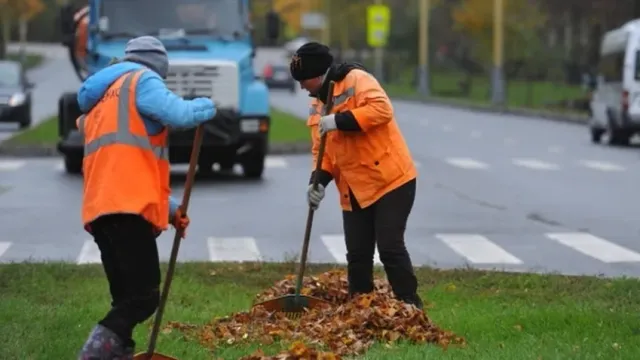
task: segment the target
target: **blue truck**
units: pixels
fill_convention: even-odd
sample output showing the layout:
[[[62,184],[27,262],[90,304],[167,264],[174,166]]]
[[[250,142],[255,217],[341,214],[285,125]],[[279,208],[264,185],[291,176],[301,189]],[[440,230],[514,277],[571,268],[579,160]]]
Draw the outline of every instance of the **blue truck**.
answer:
[[[63,38],[62,42],[69,50],[70,59],[80,80],[105,67],[115,58],[122,58],[127,41],[136,36],[151,35],[160,39],[168,51],[170,71],[165,81],[170,90],[182,97],[211,97],[221,110],[225,119],[215,119],[205,124],[205,134],[198,167],[199,172],[211,172],[217,163],[222,170],[232,170],[235,164],[241,164],[245,178],[261,178],[269,145],[270,116],[269,93],[267,86],[257,76],[253,63],[255,55],[254,33],[250,21],[249,0],[89,0],[87,5],[78,9],[69,4],[61,8],[60,21]],[[58,151],[63,154],[66,172],[82,174],[83,139],[76,126],[76,118],[81,115],[75,93],[65,93],[60,97],[58,106],[59,134]],[[171,129],[169,137],[169,158],[171,163],[188,163],[195,130]],[[274,42],[279,37],[280,17],[272,10],[266,17],[266,38]]]

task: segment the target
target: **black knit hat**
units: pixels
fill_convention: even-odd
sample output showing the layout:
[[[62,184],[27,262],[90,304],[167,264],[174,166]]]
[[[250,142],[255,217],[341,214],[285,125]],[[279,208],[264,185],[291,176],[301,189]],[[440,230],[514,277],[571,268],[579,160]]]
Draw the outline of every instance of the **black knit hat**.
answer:
[[[301,46],[292,57],[290,64],[290,71],[293,78],[297,81],[302,81],[324,75],[327,70],[333,63],[333,56],[331,55],[329,47],[316,42],[310,42]]]

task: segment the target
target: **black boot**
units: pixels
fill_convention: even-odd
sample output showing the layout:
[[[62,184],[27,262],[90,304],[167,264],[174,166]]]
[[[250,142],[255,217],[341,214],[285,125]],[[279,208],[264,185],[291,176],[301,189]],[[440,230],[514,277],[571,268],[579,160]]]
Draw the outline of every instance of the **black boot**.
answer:
[[[398,297],[398,299],[408,304],[411,304],[417,307],[418,309],[423,310],[424,305],[423,302],[418,294],[413,294],[415,295],[408,296]]]
[[[134,346],[131,340],[127,344],[109,329],[101,325],[97,325],[92,331],[89,337],[85,343],[77,360],[132,360],[134,353]]]

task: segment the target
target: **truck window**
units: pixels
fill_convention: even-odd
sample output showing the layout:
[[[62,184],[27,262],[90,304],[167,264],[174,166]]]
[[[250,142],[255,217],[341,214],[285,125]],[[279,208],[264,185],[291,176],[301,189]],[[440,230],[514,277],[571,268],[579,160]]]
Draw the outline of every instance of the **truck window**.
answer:
[[[109,26],[104,34],[126,34],[130,37],[142,35],[158,35],[159,30],[163,29],[170,30],[182,30],[187,33],[210,34],[214,36],[232,36],[236,33],[245,33],[245,22],[242,9],[235,0],[193,0],[189,1],[177,0],[110,0],[103,1],[100,15],[108,19]],[[140,16],[140,14],[149,14],[153,12],[153,16]]]
[[[598,73],[603,76],[605,82],[622,82],[623,78],[624,62],[624,52],[615,52],[617,53],[612,53],[601,56],[598,66]]]

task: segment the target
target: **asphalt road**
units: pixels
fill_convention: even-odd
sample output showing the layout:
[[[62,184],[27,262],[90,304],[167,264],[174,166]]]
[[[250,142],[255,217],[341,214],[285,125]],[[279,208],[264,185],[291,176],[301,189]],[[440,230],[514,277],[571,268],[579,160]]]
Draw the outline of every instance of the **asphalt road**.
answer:
[[[568,274],[640,275],[640,245],[637,240],[639,229],[635,218],[640,206],[632,194],[640,180],[640,166],[636,149],[596,146],[589,143],[586,127],[534,119],[494,115],[394,101],[398,121],[419,166],[418,194],[407,232],[407,243],[415,265],[431,265],[446,268],[465,266],[516,271],[557,272]],[[306,217],[305,187],[312,164],[308,155],[270,157],[264,181],[250,182],[228,175],[200,180],[194,190],[190,213],[192,224],[181,251],[180,260],[287,260],[299,255]],[[100,262],[95,246],[79,224],[81,178],[64,175],[58,159],[0,159],[0,223],[4,231],[0,238],[0,262],[49,259],[79,262]],[[338,199],[334,186],[330,186],[327,197],[316,214],[310,257],[311,262],[344,262],[345,256]],[[293,99],[290,93],[273,91],[271,98],[273,105],[305,117],[308,112],[308,97],[300,90]],[[161,236],[159,243],[163,259],[168,259],[172,234],[170,230]],[[72,75],[59,73],[55,78],[76,80]],[[173,183],[178,196],[181,177],[177,176]],[[54,110],[58,95],[54,93],[50,103]],[[176,173],[184,172],[184,167],[174,167]]]

